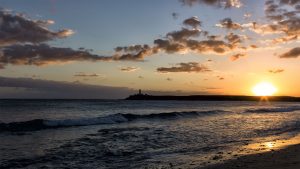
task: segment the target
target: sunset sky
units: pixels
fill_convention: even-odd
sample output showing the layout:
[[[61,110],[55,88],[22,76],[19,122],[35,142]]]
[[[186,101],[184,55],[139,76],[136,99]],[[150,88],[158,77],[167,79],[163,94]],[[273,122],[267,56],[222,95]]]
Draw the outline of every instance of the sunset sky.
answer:
[[[300,50],[298,36],[300,32],[300,0],[150,0],[88,0],[0,0],[1,11],[0,24],[0,98],[123,98],[139,89],[151,94],[212,94],[253,95],[252,89],[258,82],[271,82],[278,90],[276,95],[283,95],[300,96],[299,62]]]

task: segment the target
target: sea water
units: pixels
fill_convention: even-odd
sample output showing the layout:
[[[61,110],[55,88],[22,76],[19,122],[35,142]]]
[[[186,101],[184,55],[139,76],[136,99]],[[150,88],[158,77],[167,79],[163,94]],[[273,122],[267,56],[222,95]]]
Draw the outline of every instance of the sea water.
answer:
[[[227,159],[235,158],[243,154],[240,147],[259,141],[268,141],[268,139],[280,139],[292,137],[298,134],[300,130],[300,107],[299,103],[267,102],[185,101],[141,101],[119,100],[0,100],[0,168],[99,168],[104,169],[127,168],[197,168]]]

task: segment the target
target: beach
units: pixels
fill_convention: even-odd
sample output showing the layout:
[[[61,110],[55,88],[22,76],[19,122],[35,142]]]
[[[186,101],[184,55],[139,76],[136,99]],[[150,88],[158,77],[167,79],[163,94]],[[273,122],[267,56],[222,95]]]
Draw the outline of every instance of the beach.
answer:
[[[300,167],[300,144],[295,144],[295,142],[300,142],[300,136],[296,137],[291,140],[281,141],[283,140],[277,141],[279,143],[279,147],[267,148],[268,149],[263,152],[255,154],[247,155],[239,157],[235,159],[229,160],[222,163],[209,166],[203,168],[203,167],[200,169],[299,169]],[[258,149],[260,147],[265,147],[264,144],[256,144]],[[284,144],[282,148],[280,144]],[[292,144],[288,146],[287,147],[288,144]]]

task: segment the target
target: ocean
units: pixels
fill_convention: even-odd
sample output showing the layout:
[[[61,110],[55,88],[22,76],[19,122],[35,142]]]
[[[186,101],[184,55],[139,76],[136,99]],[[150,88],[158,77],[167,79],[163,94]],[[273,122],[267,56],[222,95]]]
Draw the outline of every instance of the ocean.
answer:
[[[122,100],[0,100],[0,168],[86,168],[90,169],[97,168],[101,169],[170,168],[197,168],[230,159],[237,158],[243,155],[266,149],[262,148],[252,151],[244,147],[250,144],[258,142],[265,142],[291,138],[300,133],[300,104],[284,102],[259,102],[193,101],[144,101]]]

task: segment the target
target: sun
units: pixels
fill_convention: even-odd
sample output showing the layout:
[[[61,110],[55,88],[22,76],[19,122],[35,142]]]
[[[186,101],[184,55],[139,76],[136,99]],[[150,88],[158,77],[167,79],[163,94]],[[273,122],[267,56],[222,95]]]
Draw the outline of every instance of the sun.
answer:
[[[262,82],[257,84],[253,87],[252,92],[257,96],[271,96],[275,93],[277,92],[277,88],[272,84],[268,82]]]

